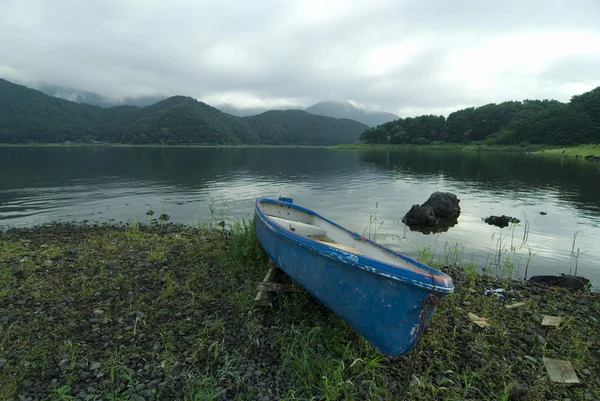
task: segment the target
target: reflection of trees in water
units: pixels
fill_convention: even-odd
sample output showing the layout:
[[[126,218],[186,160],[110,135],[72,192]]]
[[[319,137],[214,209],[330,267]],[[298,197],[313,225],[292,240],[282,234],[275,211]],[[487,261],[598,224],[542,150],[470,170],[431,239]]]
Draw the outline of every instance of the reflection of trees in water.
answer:
[[[103,177],[116,177],[120,180],[148,181],[152,184],[177,186],[179,191],[196,190],[216,181],[229,180],[237,174],[248,174],[256,181],[287,183],[352,173],[359,166],[358,153],[315,148],[194,148],[176,147],[162,148],[156,147],[140,148],[96,147],[0,147],[0,169],[3,173],[0,189],[35,188],[70,185],[75,181],[84,184]],[[0,202],[9,202],[15,195],[6,192],[0,195]]]
[[[595,184],[600,177],[600,172],[585,162],[572,159],[564,161],[558,158],[488,152],[417,151],[413,150],[373,150],[360,152],[361,162],[375,166],[379,169],[394,172],[402,176],[418,179],[440,174],[451,180],[456,181],[458,186],[462,182],[481,190],[499,195],[508,191],[525,197],[551,191],[561,200],[574,203],[577,207],[587,210],[600,210],[600,186]]]
[[[289,177],[328,173],[334,174],[344,170],[351,169],[359,164],[357,155],[346,152],[336,152],[325,149],[278,148],[121,148],[81,147],[63,148],[41,147],[13,148],[0,148],[0,167],[2,171],[15,172],[3,178],[3,186],[15,188],[39,184],[46,185],[50,182],[60,185],[73,180],[105,176],[118,176],[124,178],[148,179],[167,184],[196,187],[222,176],[239,172],[250,172],[269,178],[285,179]]]

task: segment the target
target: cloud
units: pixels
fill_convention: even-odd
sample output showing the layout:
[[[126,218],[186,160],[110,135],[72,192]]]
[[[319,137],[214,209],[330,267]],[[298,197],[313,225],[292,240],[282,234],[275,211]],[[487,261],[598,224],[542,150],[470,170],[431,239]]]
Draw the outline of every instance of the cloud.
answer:
[[[544,97],[566,101],[573,95],[600,85],[600,26],[597,22],[600,6],[598,0],[532,0],[528,1],[432,0],[411,1],[407,0],[318,0],[298,1],[276,0],[208,0],[112,0],[96,1],[58,0],[2,0],[0,4],[0,76],[24,83],[44,82],[76,88],[116,99],[132,96],[187,94],[213,104],[228,103],[243,107],[305,107],[320,100],[352,100],[368,107],[408,115],[449,112],[462,107],[502,101]]]

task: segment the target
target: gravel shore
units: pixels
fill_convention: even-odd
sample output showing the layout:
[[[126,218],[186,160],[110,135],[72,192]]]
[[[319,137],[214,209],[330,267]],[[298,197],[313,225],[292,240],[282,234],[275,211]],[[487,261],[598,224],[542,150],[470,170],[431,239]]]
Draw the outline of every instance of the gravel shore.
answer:
[[[459,268],[444,268],[455,280],[457,291],[442,302],[418,346],[409,355],[391,359],[373,349],[363,338],[306,292],[278,296],[272,308],[256,308],[251,302],[266,271],[266,261],[249,226],[229,234],[166,224],[151,227],[65,224],[6,230],[0,234],[0,400],[169,400],[278,400],[283,399],[430,400],[441,399],[510,400],[600,400],[600,294],[585,292],[575,293],[486,276],[469,276]],[[544,357],[570,361],[581,383],[568,385],[551,381],[544,365]],[[563,318],[558,328],[541,326],[544,314]],[[479,327],[468,318],[469,311],[488,320],[490,327]],[[516,302],[525,302],[520,308],[505,308]],[[504,294],[485,293],[502,287]]]

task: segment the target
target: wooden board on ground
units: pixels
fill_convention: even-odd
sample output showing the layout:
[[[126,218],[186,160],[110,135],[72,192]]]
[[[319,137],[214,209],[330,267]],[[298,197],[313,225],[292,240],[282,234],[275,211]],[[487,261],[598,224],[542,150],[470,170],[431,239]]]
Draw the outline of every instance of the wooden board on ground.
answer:
[[[541,325],[543,326],[558,327],[562,320],[562,317],[544,315],[543,318]]]
[[[484,328],[486,327],[490,327],[490,325],[487,319],[487,318],[480,317],[472,313],[468,313],[468,316],[470,320],[479,326]]]
[[[555,382],[570,384],[576,384],[580,383],[578,378],[570,362],[568,361],[545,358],[543,360],[548,374],[551,380]]]
[[[505,308],[510,310],[511,309],[521,308],[522,307],[526,305],[525,302],[518,302],[509,305],[505,305]]]

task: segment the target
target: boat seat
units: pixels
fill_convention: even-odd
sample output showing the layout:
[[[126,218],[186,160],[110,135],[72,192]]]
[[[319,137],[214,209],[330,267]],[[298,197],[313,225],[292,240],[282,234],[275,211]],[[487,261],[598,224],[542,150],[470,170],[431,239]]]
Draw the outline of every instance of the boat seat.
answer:
[[[296,233],[302,235],[308,236],[325,235],[327,231],[322,228],[314,225],[300,222],[292,220],[273,216],[269,216],[270,219],[281,225],[287,229],[291,229]]]

